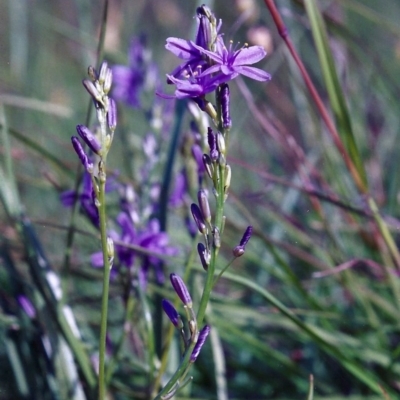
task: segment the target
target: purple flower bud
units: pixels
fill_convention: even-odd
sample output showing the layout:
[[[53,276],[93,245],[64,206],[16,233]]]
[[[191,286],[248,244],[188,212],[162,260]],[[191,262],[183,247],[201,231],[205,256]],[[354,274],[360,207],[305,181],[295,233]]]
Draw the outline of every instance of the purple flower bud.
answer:
[[[204,234],[203,235],[207,234],[207,229],[206,224],[200,209],[197,204],[193,203],[192,202],[191,209],[192,215],[195,222],[200,233]]]
[[[162,306],[164,310],[164,311],[175,327],[180,328],[182,328],[182,322],[180,317],[177,311],[172,303],[166,299],[162,299]]]
[[[178,296],[181,300],[183,304],[190,308],[192,307],[192,300],[187,288],[185,284],[181,278],[177,275],[173,273],[170,276],[170,280],[173,287]]]
[[[198,244],[197,248],[200,260],[202,264],[204,270],[207,272],[210,261],[210,255],[203,243],[198,243]]]
[[[107,122],[109,127],[111,131],[114,131],[116,127],[117,123],[117,111],[116,102],[111,98],[109,98],[109,106],[107,116]]]
[[[234,257],[238,257],[242,256],[245,252],[245,248],[247,244],[251,237],[253,229],[252,226],[248,226],[246,229],[240,242],[239,245],[235,246],[232,251],[234,256]]]
[[[203,217],[206,222],[210,223],[211,219],[211,215],[210,208],[207,196],[204,190],[199,190],[198,193],[198,201],[200,210]]]
[[[210,331],[210,327],[209,325],[205,325],[200,332],[199,335],[197,342],[193,349],[192,353],[190,357],[190,362],[195,362],[208,336]]]
[[[241,256],[245,253],[245,248],[242,246],[238,245],[234,247],[232,251],[233,255],[237,258]]]
[[[230,115],[230,92],[228,84],[224,83],[226,84],[221,85],[221,88],[219,94],[219,100],[221,105],[222,119],[222,125],[225,130],[229,130],[230,129],[232,125],[232,121]]]
[[[26,296],[22,295],[18,295],[17,299],[19,304],[24,311],[28,316],[31,319],[36,317],[36,311],[32,303]]]
[[[214,169],[210,156],[207,154],[203,154],[203,156],[202,158],[205,169],[210,179],[213,179],[213,169]]]
[[[240,246],[241,246],[245,247],[249,241],[251,237],[253,231],[253,227],[252,226],[248,226],[246,229],[240,242]]]
[[[83,125],[77,125],[76,128],[77,132],[84,141],[92,151],[98,154],[101,149],[101,146],[99,142],[95,136],[90,130],[90,129]]]
[[[215,162],[218,158],[217,142],[216,137],[211,128],[208,128],[208,142],[210,150],[210,157],[213,162]]]
[[[81,144],[79,140],[76,136],[71,136],[71,141],[75,151],[77,154],[85,169],[90,173],[91,173],[93,169],[93,165],[90,161]]]

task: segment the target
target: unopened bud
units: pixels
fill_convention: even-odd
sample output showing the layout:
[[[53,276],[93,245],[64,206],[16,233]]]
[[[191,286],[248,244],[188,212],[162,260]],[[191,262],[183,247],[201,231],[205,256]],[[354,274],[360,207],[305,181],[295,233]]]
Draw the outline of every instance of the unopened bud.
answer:
[[[72,136],[71,139],[72,145],[80,160],[87,172],[92,173],[93,171],[93,164],[94,163],[90,162],[89,158],[85,152],[79,140],[76,136]]]
[[[93,82],[88,79],[84,79],[82,82],[85,88],[95,101],[102,103],[102,98],[98,90]]]
[[[173,304],[169,301],[163,298],[162,302],[162,306],[164,311],[168,317],[175,327],[181,329],[183,328],[183,324],[181,319],[178,313]]]
[[[207,135],[209,147],[210,149],[210,157],[213,162],[217,161],[218,157],[218,153],[217,146],[216,136],[213,132],[211,128],[208,128],[208,135]]]
[[[217,135],[217,144],[219,152],[225,155],[226,149],[225,140],[223,134],[221,132],[217,132],[216,137]]]
[[[112,70],[108,68],[106,74],[103,86],[104,93],[106,94],[110,91],[112,84],[112,79],[113,75],[112,74]]]
[[[100,67],[100,70],[98,78],[99,83],[102,85],[104,84],[106,77],[108,69],[109,70],[107,62],[103,61]]]
[[[182,279],[177,275],[173,273],[170,276],[170,280],[173,287],[178,296],[184,305],[191,309],[192,306],[192,300],[188,290],[185,284]]]
[[[205,221],[209,223],[211,222],[211,215],[210,208],[207,196],[204,190],[199,190],[198,193],[198,201],[200,210]]]
[[[207,227],[204,219],[200,209],[197,204],[193,203],[192,202],[191,208],[191,212],[194,220],[200,233],[201,233],[206,236],[207,232]]]
[[[202,266],[205,271],[207,271],[210,263],[210,258],[211,258],[210,254],[206,248],[203,243],[198,243],[197,249]]]
[[[193,349],[192,353],[190,357],[190,362],[195,362],[210,332],[210,326],[206,325],[205,325],[200,332],[198,337],[197,342]]]
[[[109,98],[109,102],[107,116],[107,123],[109,127],[109,128],[112,132],[115,130],[117,123],[117,111],[116,102],[111,98]]]
[[[202,158],[205,169],[210,179],[213,179],[213,173],[214,167],[211,159],[209,155],[204,153]]]
[[[221,106],[221,108],[222,126],[224,130],[228,130],[230,129],[232,125],[232,121],[230,115],[230,92],[228,84],[224,83],[226,84],[221,85],[221,88],[219,94],[219,99]]]
[[[224,190],[225,194],[227,193],[231,183],[231,169],[230,165],[227,164],[225,167],[225,179]]]
[[[221,240],[220,233],[219,229],[217,227],[213,227],[212,233],[213,237],[213,241],[214,245],[216,248],[220,248],[221,244]]]
[[[90,129],[83,125],[77,125],[76,128],[77,132],[91,150],[97,154],[99,154],[100,150],[101,150],[101,146],[99,142],[95,136],[91,131]]]

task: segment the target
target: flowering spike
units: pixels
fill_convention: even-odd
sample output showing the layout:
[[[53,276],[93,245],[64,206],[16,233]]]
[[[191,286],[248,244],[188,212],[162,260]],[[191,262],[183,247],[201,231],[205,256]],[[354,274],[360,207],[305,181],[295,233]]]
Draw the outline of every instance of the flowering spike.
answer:
[[[172,303],[166,299],[162,299],[162,306],[164,310],[164,311],[175,327],[180,328],[184,327],[181,319],[177,311]]]
[[[190,362],[195,362],[208,336],[210,331],[210,327],[209,325],[205,325],[200,332],[199,335],[197,342],[193,349],[192,353],[190,357]]]
[[[201,211],[198,205],[194,203],[192,203],[191,208],[191,212],[194,220],[200,233],[204,235],[208,234],[207,233],[207,229],[206,224]]]
[[[188,290],[185,284],[182,279],[177,275],[173,273],[170,276],[170,280],[173,287],[178,296],[184,305],[188,307],[188,308],[192,308],[192,300]]]
[[[116,127],[117,123],[117,111],[116,102],[111,98],[109,98],[109,106],[107,114],[107,122],[109,127],[111,131],[114,131]]]
[[[85,169],[90,173],[93,171],[93,165],[90,161],[81,144],[79,140],[76,136],[71,136],[71,141],[75,151],[77,154]]]
[[[207,196],[204,190],[199,190],[198,193],[198,201],[200,210],[203,217],[206,222],[210,223],[211,219],[211,215],[210,208]]]
[[[232,125],[232,121],[230,115],[230,92],[228,84],[222,84],[220,89],[219,96],[219,100],[221,105],[222,117],[222,126],[224,130],[228,130],[230,129]]]
[[[101,146],[99,142],[95,136],[91,131],[91,130],[84,125],[77,125],[76,128],[77,132],[91,150],[97,154],[99,154],[100,150],[101,150]]]

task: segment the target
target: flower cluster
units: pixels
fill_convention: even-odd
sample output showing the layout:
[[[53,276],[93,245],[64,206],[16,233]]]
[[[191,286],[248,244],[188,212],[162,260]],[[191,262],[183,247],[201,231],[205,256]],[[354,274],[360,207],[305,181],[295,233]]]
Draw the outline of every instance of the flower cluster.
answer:
[[[217,23],[216,18],[207,6],[203,5],[197,9],[198,30],[195,41],[173,38],[167,38],[166,49],[170,51],[184,62],[167,75],[167,83],[174,84],[176,88],[174,98],[197,98],[214,91],[222,84],[234,79],[240,74],[258,81],[267,81],[271,79],[270,74],[258,68],[249,66],[261,60],[267,55],[263,47],[245,45],[238,49],[230,43],[228,47],[224,43],[223,35],[218,33],[222,22]]]

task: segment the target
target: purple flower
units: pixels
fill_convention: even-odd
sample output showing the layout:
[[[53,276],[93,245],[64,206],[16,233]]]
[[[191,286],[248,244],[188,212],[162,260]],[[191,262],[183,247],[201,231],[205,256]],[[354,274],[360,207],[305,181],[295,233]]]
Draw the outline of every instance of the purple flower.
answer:
[[[166,232],[162,232],[158,221],[154,219],[150,220],[145,229],[140,230],[136,228],[133,220],[130,214],[123,210],[118,216],[116,220],[119,227],[119,232],[113,230],[109,232],[109,236],[113,239],[115,247],[116,259],[113,270],[117,271],[121,267],[123,266],[129,269],[133,268],[136,263],[139,268],[139,276],[141,283],[145,286],[150,268],[154,270],[157,282],[163,283],[165,279],[161,260],[157,255],[147,254],[143,254],[129,247],[131,245],[138,246],[150,252],[166,255],[177,255],[177,249],[169,245],[169,238]],[[91,255],[91,262],[94,267],[103,267],[103,262],[101,252]]]
[[[270,74],[258,68],[248,66],[261,60],[266,56],[266,52],[262,46],[245,46],[237,50],[233,49],[231,44],[228,49],[224,44],[222,36],[218,35],[217,42],[216,51],[212,52],[194,44],[192,45],[195,47],[201,52],[209,57],[215,64],[202,73],[203,76],[218,73],[222,73],[223,77],[219,76],[221,81],[226,82],[235,78],[240,74],[258,81],[267,81],[271,79]]]
[[[220,84],[224,82],[221,75],[214,76],[208,75],[199,75],[193,74],[185,80],[176,78],[171,75],[167,75],[167,77],[176,87],[175,94],[174,96],[157,93],[162,97],[167,98],[175,98],[179,99],[188,98],[194,98],[198,97],[203,96],[208,93],[213,92]]]
[[[112,94],[115,100],[123,102],[132,107],[136,108],[140,108],[140,94],[145,84],[147,75],[151,68],[148,61],[148,55],[145,48],[145,40],[144,36],[132,39],[129,51],[129,65],[116,65],[112,67],[113,81],[113,90]]]
[[[93,224],[94,226],[99,227],[99,216],[98,209],[94,202],[94,194],[91,177],[89,173],[85,172],[83,176],[82,190],[78,193],[72,190],[68,190],[60,194],[60,198],[62,203],[65,207],[72,207],[76,201],[80,201],[81,210],[89,219]]]
[[[187,78],[191,75],[197,74],[203,70],[203,67],[207,68],[208,64],[205,57],[203,53],[195,43],[191,41],[177,38],[171,37],[167,39],[165,48],[181,59],[186,61],[174,69],[168,77],[167,82],[168,84],[174,83],[171,78],[171,76],[178,79],[183,78],[183,79]]]

